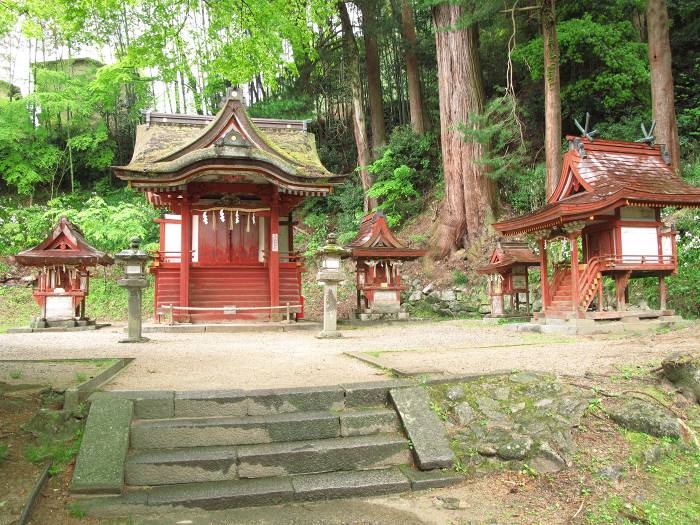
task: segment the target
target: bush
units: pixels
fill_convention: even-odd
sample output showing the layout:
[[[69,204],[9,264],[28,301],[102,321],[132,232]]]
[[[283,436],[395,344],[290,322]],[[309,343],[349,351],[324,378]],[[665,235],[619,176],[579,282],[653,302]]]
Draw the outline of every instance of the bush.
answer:
[[[96,193],[80,192],[58,197],[49,201],[45,204],[22,206],[8,198],[0,202],[0,255],[13,255],[20,251],[40,243],[63,215],[81,228],[88,242],[94,245],[98,249],[113,253],[127,247],[131,236],[140,236],[146,244],[158,241],[158,226],[152,220],[158,216],[158,211],[153,209],[145,200],[142,194],[126,189],[104,189],[100,197]]]

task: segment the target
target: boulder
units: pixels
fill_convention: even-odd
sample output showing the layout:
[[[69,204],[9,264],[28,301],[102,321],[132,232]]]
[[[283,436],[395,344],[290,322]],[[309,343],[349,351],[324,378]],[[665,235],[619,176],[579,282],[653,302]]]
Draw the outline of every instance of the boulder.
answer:
[[[478,308],[478,312],[483,315],[487,315],[491,313],[491,306],[489,305],[483,304],[485,305],[480,305]]]
[[[700,403],[700,357],[687,353],[673,353],[665,358],[662,362],[663,371],[667,378],[677,386],[689,397],[693,398],[696,402]]]
[[[440,294],[440,299],[445,302],[452,302],[456,300],[456,293],[452,290],[443,290]]]
[[[476,418],[476,414],[473,408],[467,402],[463,402],[458,404],[455,408],[455,413],[458,421],[460,425],[465,426],[469,425]]]
[[[559,472],[567,467],[567,461],[547,443],[542,442],[537,453],[528,463],[533,468],[538,472],[542,474]]]
[[[515,438],[499,447],[497,451],[498,456],[505,460],[521,460],[527,457],[531,451],[533,446],[533,440],[528,437],[524,437],[520,438]]]
[[[463,400],[465,397],[465,392],[463,387],[459,385],[454,385],[449,387],[446,393],[446,398],[450,401],[455,402]]]
[[[676,438],[680,437],[680,425],[676,418],[673,417],[665,411],[652,404],[639,400],[634,399],[627,401],[620,406],[608,410],[608,414],[610,418],[621,426],[630,430],[641,432],[658,437],[672,437]]]
[[[408,299],[409,302],[415,302],[419,301],[423,298],[423,294],[421,290],[417,290],[413,292],[412,292]]]
[[[425,286],[422,290],[422,293],[428,295],[426,294],[430,294],[433,290],[433,286],[434,287],[433,283],[429,283],[429,284]]]

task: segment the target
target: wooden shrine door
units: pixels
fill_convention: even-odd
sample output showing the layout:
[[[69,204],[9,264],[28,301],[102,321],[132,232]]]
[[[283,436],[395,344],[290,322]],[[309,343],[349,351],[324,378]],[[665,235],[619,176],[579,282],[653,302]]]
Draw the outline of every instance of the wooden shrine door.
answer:
[[[218,215],[216,215],[216,224],[210,219],[208,224],[204,224],[200,220],[198,233],[199,259],[200,265],[242,265],[259,264],[259,244],[261,217],[257,217],[254,222],[252,214],[240,213],[238,224],[226,213],[225,222],[221,222]]]

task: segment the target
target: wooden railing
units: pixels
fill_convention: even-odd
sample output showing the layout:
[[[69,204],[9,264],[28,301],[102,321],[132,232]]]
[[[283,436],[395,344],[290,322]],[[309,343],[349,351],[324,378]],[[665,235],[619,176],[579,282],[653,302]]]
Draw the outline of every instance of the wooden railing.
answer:
[[[281,306],[249,307],[242,306],[238,307],[234,305],[222,307],[210,307],[176,306],[172,304],[164,305],[157,309],[157,315],[167,314],[170,326],[174,324],[174,312],[202,312],[206,311],[221,312],[225,315],[235,315],[243,311],[247,312],[266,311],[271,313],[282,311],[286,316],[285,322],[291,322],[291,313],[303,313],[303,305],[286,303],[285,305]]]

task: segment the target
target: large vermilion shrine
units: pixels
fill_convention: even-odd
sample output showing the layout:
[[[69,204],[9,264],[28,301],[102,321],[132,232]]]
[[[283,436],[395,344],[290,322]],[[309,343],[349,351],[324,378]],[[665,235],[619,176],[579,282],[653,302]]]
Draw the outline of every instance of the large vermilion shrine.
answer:
[[[89,291],[90,268],[100,265],[106,266],[113,264],[113,258],[96,249],[87,242],[79,228],[63,217],[43,242],[32,248],[21,252],[14,257],[16,263],[23,266],[33,267],[39,269],[33,292],[34,299],[41,309],[41,316],[32,323],[32,328],[45,328],[53,326],[87,326],[94,327],[94,323],[86,318],[85,301]]]
[[[340,178],[328,172],[318,158],[313,134],[308,132],[304,121],[250,119],[240,98],[229,96],[215,117],[148,113],[145,124],[138,127],[134,154],[129,165],[113,168],[117,176],[144,193],[150,203],[163,210],[160,226],[160,247],[150,269],[155,276],[155,308],[161,313],[173,304],[175,317],[179,321],[225,320],[274,317],[276,312],[285,312],[287,304],[298,317],[304,315],[300,276],[304,270],[302,257],[294,250],[292,210],[307,196],[326,196]]]
[[[401,291],[408,289],[401,281],[401,269],[404,261],[416,259],[425,255],[425,250],[413,249],[407,247],[395,237],[389,228],[384,213],[380,209],[367,215],[362,219],[357,236],[349,245],[350,255],[356,265],[357,317],[363,321],[385,317],[407,318],[407,313],[401,311]]]
[[[625,312],[627,286],[631,278],[656,276],[659,280],[660,310],[643,313],[645,317],[667,315],[665,277],[677,272],[676,232],[661,220],[661,207],[700,207],[700,188],[685,183],[673,170],[663,146],[646,143],[594,139],[585,137],[567,137],[570,149],[564,154],[562,173],[557,187],[545,206],[530,214],[494,224],[496,230],[505,235],[531,234],[539,239],[540,251],[541,287],[544,317],[567,318],[617,319],[633,314]],[[569,244],[570,262],[553,266],[549,277],[546,244],[564,238]],[[616,298],[614,310],[604,311],[603,275],[615,278]],[[588,310],[596,302],[596,311]]]

